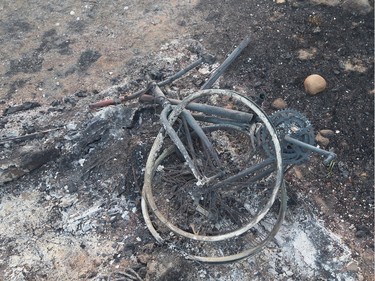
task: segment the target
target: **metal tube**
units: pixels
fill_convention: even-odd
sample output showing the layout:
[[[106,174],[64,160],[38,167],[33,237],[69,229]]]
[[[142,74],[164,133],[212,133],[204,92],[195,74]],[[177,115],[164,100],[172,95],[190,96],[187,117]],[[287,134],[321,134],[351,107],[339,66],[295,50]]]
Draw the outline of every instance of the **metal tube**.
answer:
[[[323,161],[325,165],[329,165],[331,161],[335,159],[337,156],[335,153],[321,149],[312,145],[306,143],[299,140],[293,138],[288,135],[287,134],[284,138],[285,140],[289,142],[297,145],[303,148],[305,148],[323,155],[327,156],[327,158]]]
[[[201,127],[200,127],[198,123],[194,118],[189,111],[185,110],[183,112],[182,110],[182,115],[190,126],[195,132],[202,141],[204,145],[208,150],[208,151],[211,156],[216,162],[217,165],[220,165],[220,160],[213,146]]]
[[[182,154],[186,162],[188,163],[189,167],[198,181],[201,181],[203,178],[200,172],[196,168],[191,158],[186,149],[175,130],[173,128],[168,118],[168,114],[172,111],[172,107],[169,101],[156,83],[151,83],[151,91],[153,94],[157,103],[162,105],[163,109],[161,113],[160,118],[162,124],[165,130],[171,139]]]
[[[201,112],[207,114],[215,115],[226,118],[234,120],[241,123],[250,124],[253,119],[254,115],[250,113],[233,110],[209,105],[191,102],[186,105],[186,109]],[[154,98],[149,95],[143,95],[139,98],[141,102],[154,102]],[[169,99],[172,105],[177,105],[182,102],[179,100],[173,99]]]
[[[161,82],[157,83],[158,86],[163,86],[169,84],[174,81],[181,77],[188,72],[194,68],[198,66],[204,61],[203,58],[199,58],[199,59],[192,63],[184,69],[181,70],[175,74]]]
[[[167,105],[163,110],[161,113],[160,118],[164,128],[167,133],[183,156],[188,165],[198,182],[202,182],[203,181],[203,177],[197,168],[196,168],[192,159],[188,153],[187,150],[182,142],[178,136],[178,135],[171,125],[169,121],[167,116],[171,111],[171,105]]]
[[[181,119],[183,119],[182,120],[184,128],[186,138],[188,147],[192,156],[194,163],[195,161],[195,152],[191,135],[189,126],[188,125],[186,120],[183,115]]]
[[[155,102],[160,105],[164,108],[168,105],[170,105],[171,104],[157,84],[154,82],[152,83],[151,83],[149,88],[150,88],[152,94],[153,94]]]
[[[210,88],[229,66],[240,54],[243,50],[248,45],[250,41],[250,37],[246,37],[239,45],[227,58],[214,72],[201,88],[201,90],[208,89]]]
[[[243,170],[237,174],[230,177],[216,184],[209,188],[211,190],[216,190],[223,187],[224,186],[240,179],[265,167],[275,162],[275,158],[269,158],[256,165],[250,167],[244,170]],[[271,172],[275,170],[273,167]],[[262,177],[264,176],[262,172]],[[267,169],[267,173],[268,175],[268,171]]]
[[[239,128],[245,129],[249,124],[246,124],[233,121],[233,120],[215,117],[211,116],[207,116],[202,114],[192,114],[192,115],[196,120],[208,123],[219,124],[231,125],[235,126]]]
[[[238,122],[242,122],[248,124],[253,120],[253,114],[234,110],[222,108],[220,107],[203,104],[201,104],[192,102],[186,105],[186,109],[201,112],[208,114],[218,115],[219,116],[235,120]],[[180,103],[180,100],[170,99],[171,104],[176,105]]]

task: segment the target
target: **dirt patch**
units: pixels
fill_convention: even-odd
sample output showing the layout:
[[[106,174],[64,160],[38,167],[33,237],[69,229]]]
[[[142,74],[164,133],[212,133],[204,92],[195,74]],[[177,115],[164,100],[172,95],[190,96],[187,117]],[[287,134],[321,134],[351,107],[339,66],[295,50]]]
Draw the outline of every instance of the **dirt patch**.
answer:
[[[351,4],[329,6],[302,1],[290,1],[280,5],[266,0],[250,3],[241,1],[221,2],[213,1],[191,1],[133,1],[106,4],[96,1],[80,2],[72,1],[44,3],[29,0],[27,9],[21,1],[5,1],[1,6],[0,41],[2,45],[0,108],[4,114],[0,121],[1,170],[0,241],[0,276],[5,280],[144,280],[302,280],[322,278],[329,280],[371,280],[373,273],[374,186],[373,159],[374,152],[373,15],[366,12],[371,6]],[[275,240],[259,255],[233,264],[216,266],[194,263],[183,258],[180,248],[173,244],[158,246],[145,226],[140,210],[140,195],[143,179],[143,168],[151,145],[159,127],[157,111],[152,107],[140,107],[136,101],[97,111],[89,110],[88,104],[110,96],[116,91],[101,91],[120,84],[124,92],[131,93],[144,87],[147,75],[156,80],[162,80],[198,58],[205,49],[216,55],[219,62],[248,34],[251,38],[250,45],[217,83],[220,88],[233,89],[249,97],[265,97],[261,107],[268,113],[273,114],[272,102],[280,97],[290,107],[303,112],[317,130],[329,129],[333,132],[324,148],[334,150],[338,157],[334,165],[327,169],[319,156],[313,155],[308,163],[298,166],[287,174],[289,200],[287,220]],[[203,65],[169,88],[170,94],[181,98],[191,89],[199,89],[214,67]],[[303,89],[304,78],[315,73],[322,75],[328,83],[327,90],[314,96],[307,95]]]

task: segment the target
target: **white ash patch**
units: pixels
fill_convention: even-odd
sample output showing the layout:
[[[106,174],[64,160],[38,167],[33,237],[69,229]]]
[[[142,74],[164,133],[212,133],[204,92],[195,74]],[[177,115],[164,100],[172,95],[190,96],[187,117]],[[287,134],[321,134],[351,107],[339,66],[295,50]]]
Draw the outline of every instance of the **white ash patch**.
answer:
[[[356,275],[352,272],[343,270],[346,264],[351,261],[351,252],[339,237],[326,228],[323,224],[314,217],[305,218],[303,214],[292,223],[284,222],[280,232],[275,236],[276,243],[280,246],[281,252],[281,256],[287,265],[294,265],[294,270],[302,277],[310,280],[318,277],[323,274],[334,280],[357,280]]]
[[[296,259],[297,263],[300,267],[306,265],[308,270],[306,271],[306,275],[311,276],[313,276],[314,272],[317,268],[316,263],[317,255],[317,251],[314,245],[305,232],[301,231],[299,232],[298,232],[294,238],[292,245],[294,249],[296,255]]]
[[[102,261],[111,259],[116,250],[112,246],[113,242],[109,239],[103,238],[96,234],[81,236],[72,236],[70,233],[64,232],[57,234],[51,227],[51,222],[49,222],[50,213],[56,203],[66,207],[77,202],[75,196],[62,197],[59,201],[51,196],[49,201],[41,203],[44,195],[37,191],[23,192],[20,196],[8,196],[3,198],[0,207],[0,240],[7,243],[2,243],[0,250],[0,263],[7,266],[0,273],[0,280],[27,280],[25,276],[35,273],[49,280],[76,280],[94,271],[103,271]],[[14,235],[17,235],[18,239],[13,239]]]

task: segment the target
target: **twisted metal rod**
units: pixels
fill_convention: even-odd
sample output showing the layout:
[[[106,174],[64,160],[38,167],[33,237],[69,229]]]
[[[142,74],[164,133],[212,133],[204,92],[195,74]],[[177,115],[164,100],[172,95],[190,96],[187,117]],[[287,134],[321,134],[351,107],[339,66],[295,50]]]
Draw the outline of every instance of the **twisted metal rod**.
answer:
[[[250,42],[250,38],[246,37],[239,45],[238,47],[233,50],[233,51],[227,58],[215,71],[206,82],[202,85],[201,90],[207,89],[211,88],[211,87],[216,81],[240,54],[248,45]]]
[[[186,110],[184,110],[183,112],[182,110],[182,115],[188,123],[196,133],[203,143],[204,145],[208,150],[208,151],[217,164],[220,165],[220,160],[210,141],[198,123],[194,118],[190,112]]]
[[[211,115],[215,115],[235,121],[241,123],[250,124],[253,120],[254,115],[250,113],[229,109],[223,108],[221,107],[204,104],[193,102],[186,104],[186,109],[203,113]],[[152,103],[156,102],[154,97],[150,95],[145,94],[140,97],[140,102],[145,102]],[[175,99],[168,99],[172,105],[178,105],[183,101]]]

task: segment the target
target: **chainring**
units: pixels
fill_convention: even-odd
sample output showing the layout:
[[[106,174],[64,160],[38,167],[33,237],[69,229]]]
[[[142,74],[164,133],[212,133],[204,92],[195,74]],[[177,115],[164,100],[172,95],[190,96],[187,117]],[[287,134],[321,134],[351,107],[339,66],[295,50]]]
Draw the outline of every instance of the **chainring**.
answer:
[[[308,160],[311,151],[289,142],[284,139],[286,135],[288,135],[293,138],[311,145],[314,145],[314,130],[309,120],[301,113],[296,110],[290,109],[276,111],[269,117],[276,130],[282,149],[282,156],[284,164],[300,164]],[[262,146],[266,154],[270,157],[274,157],[275,153],[273,147],[271,137],[268,131],[263,127],[261,132]]]

